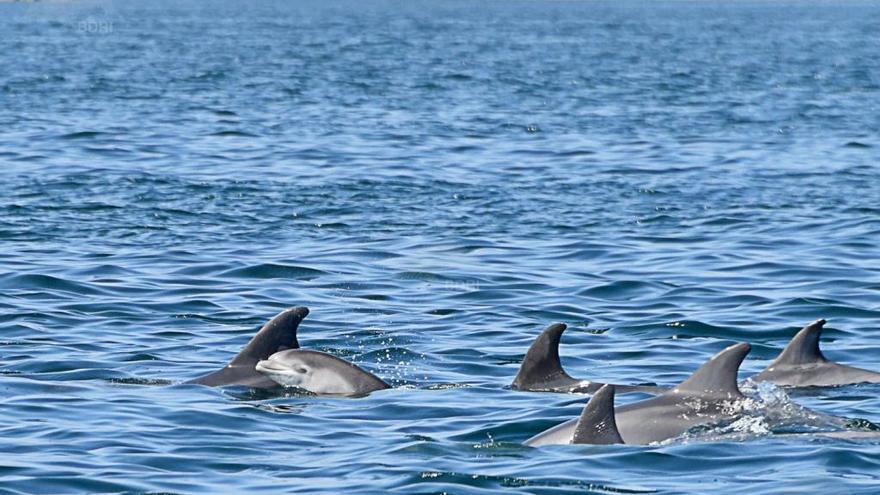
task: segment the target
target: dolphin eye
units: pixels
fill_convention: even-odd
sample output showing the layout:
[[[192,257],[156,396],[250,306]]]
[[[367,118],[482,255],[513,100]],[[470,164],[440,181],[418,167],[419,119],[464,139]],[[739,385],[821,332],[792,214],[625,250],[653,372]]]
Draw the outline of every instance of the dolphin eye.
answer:
[[[298,373],[302,374],[306,374],[308,373],[308,369],[304,367],[297,367],[295,371]]]

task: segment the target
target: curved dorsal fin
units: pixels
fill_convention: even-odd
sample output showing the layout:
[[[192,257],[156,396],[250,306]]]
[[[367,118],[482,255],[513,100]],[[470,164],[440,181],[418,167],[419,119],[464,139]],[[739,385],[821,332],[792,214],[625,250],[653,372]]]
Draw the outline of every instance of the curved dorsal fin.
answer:
[[[549,325],[532,344],[525,355],[518,373],[512,384],[513,388],[526,389],[531,384],[562,378],[573,380],[562,368],[559,356],[559,345],[561,336],[567,326],[561,323]]]
[[[826,320],[819,319],[801,329],[792,339],[788,345],[770,366],[782,364],[791,365],[798,365],[825,362],[826,360],[819,347],[819,342],[822,330]]]
[[[726,348],[712,357],[687,379],[673,389],[672,393],[686,393],[692,395],[696,395],[729,398],[735,398],[744,397],[737,386],[737,373],[742,362],[751,349],[750,345],[746,343],[739,343]]]
[[[614,405],[615,390],[613,385],[604,385],[590,400],[584,408],[575,428],[571,443],[576,444],[624,444],[616,424]]]
[[[229,366],[254,365],[260,360],[266,359],[277,351],[299,348],[297,337],[297,329],[300,322],[308,315],[309,311],[307,307],[294,307],[281,312],[264,325],[248,343],[230,362]]]

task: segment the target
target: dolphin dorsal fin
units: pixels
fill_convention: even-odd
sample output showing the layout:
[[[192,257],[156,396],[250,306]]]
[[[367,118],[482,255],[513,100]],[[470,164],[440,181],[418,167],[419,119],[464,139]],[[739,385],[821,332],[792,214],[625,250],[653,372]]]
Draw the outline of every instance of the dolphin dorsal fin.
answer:
[[[567,326],[561,323],[549,325],[532,344],[525,355],[518,373],[512,384],[513,388],[526,389],[531,384],[550,380],[556,378],[563,378],[573,380],[562,368],[559,356],[559,345],[561,336]]]
[[[575,428],[571,443],[576,444],[623,444],[624,442],[617,427],[614,408],[614,401],[615,391],[613,385],[604,385],[590,400],[584,408]]]
[[[267,359],[270,355],[282,350],[299,348],[297,337],[297,329],[300,322],[308,315],[309,311],[307,307],[295,307],[283,311],[267,322],[239,353],[230,361],[229,366],[254,365],[260,360]]]
[[[742,362],[751,349],[750,345],[746,343],[739,343],[726,348],[712,357],[687,379],[673,389],[672,393],[728,398],[739,398],[743,396],[737,385],[737,373]]]
[[[771,365],[799,365],[826,362],[826,359],[819,348],[819,342],[822,330],[826,320],[819,319],[803,328],[795,335],[787,346]]]

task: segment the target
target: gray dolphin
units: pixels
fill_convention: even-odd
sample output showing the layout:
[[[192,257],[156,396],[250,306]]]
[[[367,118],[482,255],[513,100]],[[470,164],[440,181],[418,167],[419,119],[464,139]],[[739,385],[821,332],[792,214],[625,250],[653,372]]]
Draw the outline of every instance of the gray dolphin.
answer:
[[[589,401],[584,408],[576,424],[571,443],[600,445],[609,444],[626,444],[621,436],[616,423],[616,415],[614,407],[614,386],[606,385],[601,388]],[[839,431],[800,433],[778,433],[773,436],[788,437],[819,437],[854,441],[861,440],[880,440],[880,432],[874,431],[844,430],[846,431]],[[723,437],[715,437],[717,441]]]
[[[739,415],[744,397],[737,385],[737,374],[739,367],[751,348],[746,342],[729,346],[711,358],[691,376],[676,387],[654,398],[629,404],[613,409],[613,393],[608,389],[601,393],[588,418],[606,418],[606,425],[611,425],[607,420],[609,412],[609,400],[620,439],[626,444],[647,444],[676,437],[699,425],[715,424],[736,419]],[[553,444],[571,444],[575,437],[585,442],[590,436],[577,426],[581,418],[575,418],[542,432],[523,443],[528,446],[537,446]],[[610,435],[602,434],[603,443],[612,443],[617,440]]]
[[[605,384],[583,380],[579,380],[572,377],[562,368],[559,355],[559,346],[562,333],[566,330],[567,326],[561,323],[557,323],[549,326],[537,337],[528,350],[522,362],[520,369],[511,386],[514,389],[526,391],[580,393],[592,393],[600,389]],[[646,386],[614,385],[619,393],[636,392],[657,394],[669,389],[661,387]]]
[[[880,383],[880,373],[836,363],[825,358],[820,349],[820,336],[826,320],[820,319],[801,329],[776,359],[764,370],[751,378],[755,381],[765,381],[788,387],[833,386],[847,385],[861,383]]]
[[[281,385],[299,388],[320,395],[362,396],[377,390],[390,388],[390,386],[379,378],[352,363],[335,356],[323,352],[299,349],[293,349],[275,353],[267,359],[259,361],[256,365],[255,370]]]
[[[257,372],[254,368],[258,362],[269,357],[279,351],[298,348],[297,332],[298,324],[310,313],[307,307],[294,307],[281,312],[264,325],[248,343],[224,368],[187,382],[186,383],[216,386],[238,385],[256,388],[271,388],[279,386],[275,382]]]

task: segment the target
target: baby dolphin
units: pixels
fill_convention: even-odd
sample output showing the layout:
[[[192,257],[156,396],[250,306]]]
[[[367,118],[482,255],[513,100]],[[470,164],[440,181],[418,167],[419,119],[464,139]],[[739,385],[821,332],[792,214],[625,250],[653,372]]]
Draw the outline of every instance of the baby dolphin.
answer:
[[[298,348],[297,332],[298,324],[310,313],[307,307],[295,307],[283,311],[267,322],[239,353],[224,368],[187,382],[193,384],[199,384],[209,386],[224,386],[237,385],[258,388],[273,388],[279,385],[256,371],[255,366],[261,360],[266,359],[279,351]]]
[[[511,386],[514,389],[526,391],[580,393],[593,393],[600,389],[604,384],[585,380],[579,380],[572,377],[562,368],[559,355],[559,346],[562,333],[566,330],[567,326],[561,323],[556,323],[549,326],[537,337],[528,350],[522,362],[520,369]],[[618,393],[636,392],[656,394],[668,389],[654,386],[614,385]]]
[[[279,352],[257,363],[255,370],[282,386],[300,388],[319,395],[363,396],[377,390],[390,388],[389,385],[376,376],[345,360],[323,352],[299,349],[292,349]]]
[[[625,405],[615,409],[613,405],[614,394],[612,387],[602,387],[588,404],[581,416],[551,428],[527,440],[524,444],[528,446],[579,443],[604,443],[648,444],[678,437],[695,426],[715,424],[735,419],[740,415],[738,402],[745,398],[737,386],[737,372],[743,360],[750,350],[750,344],[740,343],[726,348],[711,358],[687,379],[671,390],[650,399]],[[591,431],[587,424],[601,425],[601,430]]]
[[[762,372],[751,378],[755,381],[765,381],[787,387],[830,386],[838,386],[862,383],[880,383],[880,373],[839,364],[825,358],[820,348],[821,333],[826,320],[820,319],[801,329],[777,358]]]

